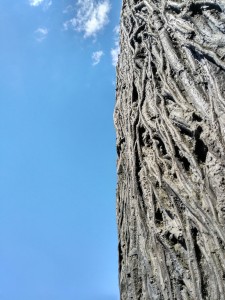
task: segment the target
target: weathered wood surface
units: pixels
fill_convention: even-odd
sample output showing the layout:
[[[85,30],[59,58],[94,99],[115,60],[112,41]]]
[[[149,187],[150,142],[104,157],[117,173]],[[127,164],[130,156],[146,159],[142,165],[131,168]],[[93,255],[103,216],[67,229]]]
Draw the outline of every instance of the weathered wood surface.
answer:
[[[117,98],[114,117],[117,134],[118,169],[117,212],[119,239],[120,290],[122,300],[175,299],[212,300],[225,299],[225,4],[225,0],[194,1],[170,0],[123,0],[120,37],[121,51],[117,71]]]

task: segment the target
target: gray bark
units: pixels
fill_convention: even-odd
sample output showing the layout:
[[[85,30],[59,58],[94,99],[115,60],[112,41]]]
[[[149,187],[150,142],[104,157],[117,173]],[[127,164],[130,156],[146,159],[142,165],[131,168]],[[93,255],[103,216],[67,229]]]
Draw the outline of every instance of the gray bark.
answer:
[[[196,299],[225,300],[225,139],[225,0],[196,1],[182,0],[124,0],[122,5],[120,40],[121,51],[117,69],[117,97],[114,118],[117,133],[118,171],[117,204],[117,216],[119,236],[119,251],[120,291],[122,300],[139,299]]]

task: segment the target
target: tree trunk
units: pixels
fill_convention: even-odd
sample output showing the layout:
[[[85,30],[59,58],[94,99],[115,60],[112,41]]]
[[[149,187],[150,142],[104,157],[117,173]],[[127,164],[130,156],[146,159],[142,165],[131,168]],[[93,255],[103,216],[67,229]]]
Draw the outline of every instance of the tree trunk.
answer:
[[[225,73],[225,0],[194,1],[184,0],[123,0],[120,39],[121,50],[117,70],[117,98],[114,117],[117,134],[118,170],[117,205],[117,216],[119,236],[119,255],[120,291],[122,300],[175,299],[212,300],[225,299]]]

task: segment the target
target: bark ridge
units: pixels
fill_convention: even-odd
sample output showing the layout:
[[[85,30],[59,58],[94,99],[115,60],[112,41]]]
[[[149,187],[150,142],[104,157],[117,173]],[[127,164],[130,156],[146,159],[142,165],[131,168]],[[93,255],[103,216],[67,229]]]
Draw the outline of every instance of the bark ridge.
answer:
[[[121,300],[175,299],[182,300],[193,299],[225,300],[225,110],[225,0],[193,1],[185,0],[124,0],[122,5],[120,39],[121,52],[117,68],[117,86],[114,119],[117,135],[117,151],[118,155],[117,168],[118,175],[117,198],[117,217],[119,236],[119,263]]]

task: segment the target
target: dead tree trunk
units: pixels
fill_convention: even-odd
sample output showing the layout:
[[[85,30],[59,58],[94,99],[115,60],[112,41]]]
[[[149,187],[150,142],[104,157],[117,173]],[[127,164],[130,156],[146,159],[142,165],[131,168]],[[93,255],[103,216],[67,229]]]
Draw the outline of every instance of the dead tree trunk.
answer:
[[[119,237],[120,292],[122,300],[174,299],[211,300],[225,299],[225,0],[194,1],[184,0],[123,0],[121,19],[121,52],[117,69],[117,99],[114,116],[117,138],[118,163],[117,214]]]

